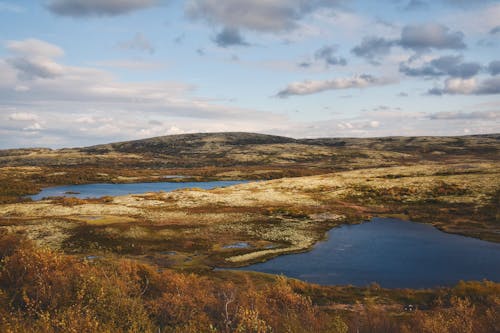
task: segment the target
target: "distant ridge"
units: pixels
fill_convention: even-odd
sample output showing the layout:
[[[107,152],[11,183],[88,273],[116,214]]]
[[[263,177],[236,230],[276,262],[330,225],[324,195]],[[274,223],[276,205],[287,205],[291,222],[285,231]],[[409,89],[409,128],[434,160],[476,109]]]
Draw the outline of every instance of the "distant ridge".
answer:
[[[197,148],[209,144],[213,144],[235,146],[250,145],[273,144],[282,144],[299,142],[301,140],[280,136],[242,132],[224,132],[222,133],[199,133],[170,135],[136,140],[111,143],[98,145],[82,148],[82,150],[89,151],[113,151],[133,153],[148,151],[156,151],[168,148],[172,150],[193,148]]]
[[[103,144],[80,148],[75,148],[81,151],[95,153],[119,152],[124,153],[143,153],[147,152],[156,153],[171,153],[191,151],[206,148],[219,149],[224,147],[229,148],[239,146],[289,144],[297,144],[313,146],[345,146],[371,148],[376,145],[382,144],[394,147],[398,151],[406,150],[406,148],[419,146],[437,141],[445,141],[453,146],[459,146],[470,139],[500,140],[500,134],[489,134],[458,136],[432,136],[406,137],[402,136],[367,138],[334,138],[295,139],[288,137],[245,132],[217,132],[215,133],[198,133],[171,135]]]
[[[80,148],[68,148],[55,150],[42,148],[0,150],[0,166],[17,166],[21,165],[38,166],[79,167],[83,165],[96,168],[199,168],[203,167],[218,168],[265,168],[267,172],[278,169],[287,174],[295,168],[307,173],[329,170],[349,170],[354,168],[398,165],[423,161],[465,161],[465,157],[487,159],[496,161],[500,159],[500,134],[494,134],[448,137],[391,137],[369,138],[333,138],[299,139],[263,134],[240,132],[228,132],[224,133],[200,133],[173,135],[104,144]]]
[[[121,141],[81,147],[55,149],[44,147],[14,148],[0,149],[0,155],[23,155],[31,152],[36,153],[54,151],[78,151],[91,153],[96,152],[119,152],[142,153],[149,151],[157,151],[163,148],[197,148],[208,145],[229,146],[227,147],[279,144],[298,144],[314,146],[329,146],[333,147],[344,146],[371,148],[372,145],[394,143],[390,145],[408,145],[413,146],[436,141],[445,141],[454,145],[458,145],[466,141],[477,139],[500,141],[500,133],[482,134],[455,136],[402,136],[368,137],[364,138],[356,137],[343,137],[301,138],[297,139],[289,137],[247,132],[211,132],[207,133],[195,133],[168,135],[127,141]]]

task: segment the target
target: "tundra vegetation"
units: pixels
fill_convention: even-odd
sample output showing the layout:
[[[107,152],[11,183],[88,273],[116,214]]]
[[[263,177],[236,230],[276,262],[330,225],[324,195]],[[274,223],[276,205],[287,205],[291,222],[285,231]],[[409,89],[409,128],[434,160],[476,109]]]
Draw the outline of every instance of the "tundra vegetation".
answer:
[[[359,223],[373,216],[399,217],[433,225],[441,230],[496,242],[500,241],[499,209],[500,205],[500,135],[453,137],[397,137],[366,139],[320,139],[302,140],[246,133],[224,133],[171,136],[82,148],[54,150],[37,148],[0,151],[0,256],[0,327],[7,332],[339,332],[500,332],[500,284],[486,281],[464,282],[454,287],[429,290],[391,290],[372,285],[362,288],[346,286],[318,286],[286,278],[248,272],[212,271],[213,267],[242,266],[286,253],[307,251],[333,227],[348,223]],[[162,181],[169,175],[183,175],[174,181],[247,179],[266,180],[211,190],[192,189],[91,199],[54,197],[35,202],[26,197],[47,186],[104,182],[115,183]],[[416,304],[417,312],[403,312],[404,304]],[[249,247],[227,246],[246,242]]]

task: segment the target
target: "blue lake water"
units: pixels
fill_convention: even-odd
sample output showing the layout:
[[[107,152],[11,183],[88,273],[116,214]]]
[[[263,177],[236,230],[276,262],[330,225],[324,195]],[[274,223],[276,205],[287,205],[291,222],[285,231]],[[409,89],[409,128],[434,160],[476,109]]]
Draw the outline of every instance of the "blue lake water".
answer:
[[[145,183],[113,184],[104,183],[79,185],[72,185],[52,187],[43,189],[40,193],[30,196],[33,200],[39,200],[45,197],[61,196],[83,198],[98,198],[104,196],[115,196],[131,194],[138,194],[147,192],[172,191],[177,189],[190,188],[195,188],[210,189],[229,186],[249,182],[247,181],[211,181],[207,182],[167,182]]]
[[[280,274],[310,282],[326,285],[347,285],[364,286],[375,281],[383,287],[392,288],[423,288],[454,285],[461,280],[480,280],[485,279],[500,282],[500,244],[442,232],[432,226],[418,223],[386,218],[374,218],[371,222],[355,225],[347,225],[332,229],[328,234],[328,240],[317,244],[310,252],[280,256],[265,262],[241,268],[241,270],[249,270],[275,274]]]

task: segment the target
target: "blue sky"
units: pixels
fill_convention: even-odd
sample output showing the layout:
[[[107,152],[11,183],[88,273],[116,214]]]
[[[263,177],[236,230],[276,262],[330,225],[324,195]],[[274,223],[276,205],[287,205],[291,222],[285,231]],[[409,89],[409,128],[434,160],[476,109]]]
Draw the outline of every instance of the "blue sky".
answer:
[[[500,1],[422,0],[344,1],[340,0],[72,0],[13,1],[0,0],[0,148],[43,146],[52,147],[70,147],[172,134],[196,132],[245,131],[299,137],[366,137],[396,135],[458,135],[500,132]]]

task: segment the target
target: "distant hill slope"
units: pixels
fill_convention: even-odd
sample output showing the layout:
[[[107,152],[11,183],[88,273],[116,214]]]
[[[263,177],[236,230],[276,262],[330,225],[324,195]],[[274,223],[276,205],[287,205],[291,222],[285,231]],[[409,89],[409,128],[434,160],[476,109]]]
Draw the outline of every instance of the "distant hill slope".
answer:
[[[263,145],[268,144],[284,144],[297,142],[298,140],[286,137],[261,134],[240,132],[228,132],[226,133],[202,133],[173,135],[130,141],[112,143],[82,148],[81,151],[94,152],[109,152],[114,151],[128,153],[143,153],[147,152],[156,153],[174,153],[184,151],[195,150],[208,145],[214,148],[221,148],[225,146]]]
[[[131,141],[118,142],[81,148],[78,150],[93,153],[107,153],[114,152],[143,154],[148,153],[162,154],[179,153],[193,153],[210,149],[214,152],[222,150],[226,151],[238,147],[248,147],[266,145],[290,145],[296,148],[296,145],[331,147],[348,147],[362,149],[370,149],[384,151],[411,152],[424,152],[428,150],[434,150],[457,153],[464,150],[481,151],[486,152],[498,150],[500,142],[500,134],[471,135],[467,136],[443,137],[434,136],[410,137],[351,138],[330,138],[300,139],[262,134],[241,132],[227,132],[225,133],[199,133],[163,136]]]
[[[454,137],[405,137],[296,139],[279,136],[238,132],[228,133],[207,133],[174,135],[138,140],[105,144],[88,147],[54,150],[41,148],[0,150],[0,166],[73,166],[151,168],[237,167],[259,167],[315,169],[340,170],[416,163],[420,161],[447,162],[465,162],[469,160],[499,161],[500,134],[478,135]]]

